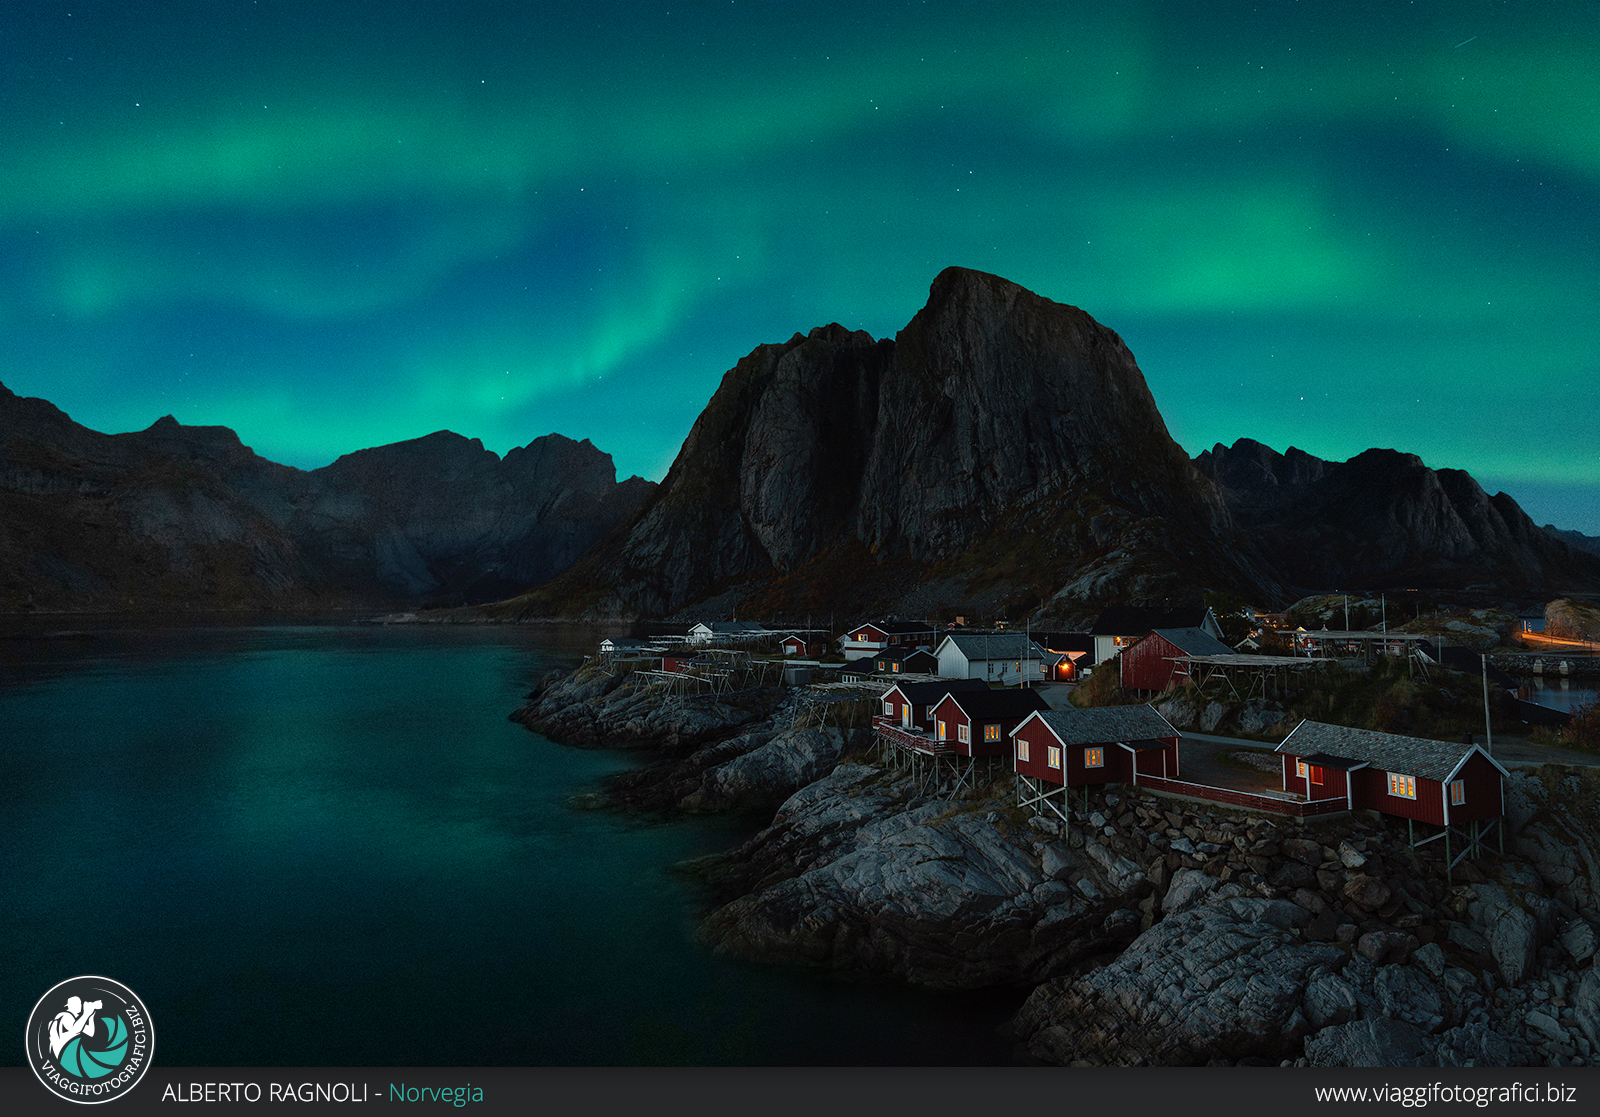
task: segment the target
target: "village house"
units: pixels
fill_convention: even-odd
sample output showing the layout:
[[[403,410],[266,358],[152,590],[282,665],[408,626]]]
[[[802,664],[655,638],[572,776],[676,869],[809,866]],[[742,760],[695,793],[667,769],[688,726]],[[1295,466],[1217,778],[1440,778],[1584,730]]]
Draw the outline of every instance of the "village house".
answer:
[[[803,634],[791,634],[784,637],[779,643],[780,653],[786,656],[800,656],[805,655],[818,656],[825,654],[827,646],[826,641],[814,640],[807,640]]]
[[[1222,630],[1212,610],[1204,606],[1172,608],[1168,607],[1118,606],[1103,609],[1089,632],[1094,638],[1094,664],[1102,664],[1153,630],[1193,628],[1201,629],[1220,641]]]
[[[653,650],[650,645],[641,640],[620,638],[607,638],[600,641],[599,648],[600,653],[604,655],[621,655],[644,654]]]
[[[921,674],[938,675],[939,661],[932,653],[924,649],[912,649],[904,647],[891,647],[873,657],[879,674]]]
[[[1206,655],[1233,655],[1234,651],[1213,636],[1200,628],[1155,629],[1123,649],[1120,655],[1120,686],[1127,690],[1158,694],[1186,681],[1191,677],[1189,664],[1180,657]]]
[[[864,624],[851,629],[840,643],[846,661],[874,655],[892,646],[931,647],[936,637],[934,627],[924,622],[883,621]]]
[[[904,728],[931,732],[934,724],[934,709],[941,700],[951,693],[967,693],[988,692],[988,686],[980,680],[958,679],[895,684],[881,696],[882,716]]]
[[[1151,704],[1038,711],[1025,718],[1012,733],[1014,766],[1017,774],[1068,787],[1113,783],[1135,783],[1135,772],[1170,778],[1179,776],[1178,732]]]
[[[1504,811],[1504,781],[1509,773],[1477,743],[1447,742],[1325,724],[1304,720],[1276,748],[1282,758],[1283,791],[1313,800],[1343,798],[1348,809],[1374,811],[1450,830],[1471,824],[1474,839],[1481,823],[1500,817]]]
[[[699,622],[691,626],[688,633],[689,642],[697,644],[724,643],[754,639],[770,636],[770,630],[759,624],[750,622],[728,621],[716,621],[714,622]]]
[[[1010,734],[1024,718],[1035,712],[1050,710],[1049,706],[1037,691],[1026,689],[995,690],[987,688],[949,690],[951,684],[942,684],[948,692],[932,709],[932,729],[935,740],[952,743],[957,754],[970,757],[1003,756],[1010,750]],[[958,683],[969,683],[976,680],[954,680]]]
[[[1054,682],[1076,682],[1081,678],[1083,669],[1093,664],[1094,637],[1087,633],[1049,632],[1032,632],[1031,638],[1048,653],[1041,665],[1041,676],[1044,680]]]
[[[1018,633],[994,634],[952,634],[945,637],[934,652],[939,664],[938,675],[948,678],[977,678],[1002,686],[1017,686],[1039,680],[1046,652],[1026,636]]]

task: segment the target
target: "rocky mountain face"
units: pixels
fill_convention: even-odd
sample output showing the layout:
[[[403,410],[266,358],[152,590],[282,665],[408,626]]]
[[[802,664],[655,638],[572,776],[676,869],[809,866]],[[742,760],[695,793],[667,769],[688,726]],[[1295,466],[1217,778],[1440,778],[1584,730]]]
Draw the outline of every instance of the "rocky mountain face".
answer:
[[[1219,444],[1194,459],[1200,471],[1220,486],[1238,523],[1252,535],[1281,579],[1300,590],[1405,586],[1463,589],[1481,586],[1507,592],[1546,593],[1566,587],[1600,587],[1600,561],[1536,526],[1508,494],[1489,495],[1463,470],[1430,470],[1417,456],[1384,449],[1371,449],[1343,463],[1327,462],[1293,448],[1282,454],[1253,440],[1241,439],[1230,448]]]
[[[743,610],[797,614],[824,607],[926,612],[942,604],[978,601],[1078,615],[1109,601],[1197,600],[1204,587],[1271,593],[1276,581],[1236,528],[1216,486],[1200,474],[1170,436],[1131,353],[1117,335],[1077,308],[1054,303],[993,275],[951,267],[936,277],[927,304],[891,342],[832,325],[756,349],[729,371],[687,438],[654,503],[630,526],[551,585],[508,604],[512,616],[550,615],[579,607],[590,617],[665,615],[722,592],[743,601]]]
[[[548,578],[645,503],[655,486],[636,477],[617,484],[612,459],[589,444],[550,434],[501,458],[477,442],[448,432],[347,455],[326,468],[304,472],[261,459],[225,427],[185,427],[169,416],[141,432],[107,435],[84,428],[44,400],[21,398],[0,385],[0,611],[89,611],[265,608],[298,609],[491,600]]]

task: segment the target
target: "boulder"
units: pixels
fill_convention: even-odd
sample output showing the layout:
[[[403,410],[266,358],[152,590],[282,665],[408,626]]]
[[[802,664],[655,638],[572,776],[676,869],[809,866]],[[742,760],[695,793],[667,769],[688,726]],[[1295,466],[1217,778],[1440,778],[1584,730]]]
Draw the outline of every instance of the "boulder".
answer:
[[[682,808],[693,810],[722,810],[733,806],[752,807],[778,805],[800,788],[830,772],[844,747],[845,731],[836,727],[793,729],[777,734],[751,750],[711,769],[704,774],[702,786],[681,801]]]
[[[1115,961],[1082,977],[1051,981],[1033,991],[1013,1024],[1034,1057],[1049,1063],[1085,1062],[1102,1065],[1191,1065],[1251,1058],[1279,1059],[1297,1054],[1299,1042],[1310,1027],[1302,1007],[1310,974],[1326,975],[1344,956],[1338,948],[1301,943],[1290,930],[1304,924],[1309,914],[1289,902],[1234,897],[1171,914],[1135,939]]]
[[[1219,878],[1196,869],[1179,869],[1174,874],[1161,904],[1161,910],[1168,915],[1185,910],[1198,904],[1221,883]]]
[[[1310,1065],[1325,1067],[1399,1067],[1436,1065],[1436,1047],[1420,1029],[1403,1020],[1384,1017],[1376,1017],[1352,1021],[1324,1028],[1305,1040],[1304,1053]]]
[[[1575,1019],[1584,1035],[1593,1046],[1600,1047],[1600,970],[1590,967],[1572,995],[1572,1004]]]
[[[1392,964],[1380,967],[1374,979],[1374,990],[1385,1016],[1403,1020],[1427,1032],[1436,1031],[1444,1022],[1440,995],[1437,987],[1417,970],[1407,965]]]

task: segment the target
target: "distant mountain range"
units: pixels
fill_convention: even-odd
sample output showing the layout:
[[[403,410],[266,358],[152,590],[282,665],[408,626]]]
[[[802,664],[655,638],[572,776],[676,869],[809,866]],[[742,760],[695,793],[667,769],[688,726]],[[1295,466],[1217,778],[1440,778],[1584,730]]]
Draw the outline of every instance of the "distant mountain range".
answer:
[[[308,610],[490,601],[547,579],[646,503],[656,485],[636,477],[618,484],[610,455],[553,433],[501,458],[477,442],[448,432],[346,455],[323,469],[301,471],[260,458],[225,427],[185,427],[168,416],[141,432],[109,435],[86,429],[44,400],[18,397],[0,384],[0,611]]]
[[[78,425],[50,404],[0,389],[0,610],[270,608],[283,610],[483,602],[495,618],[622,618],[684,614],[789,617],[974,611],[1071,625],[1109,604],[1195,603],[1205,591],[1231,591],[1259,604],[1282,604],[1315,590],[1403,587],[1496,593],[1528,600],[1600,590],[1600,560],[1576,534],[1538,528],[1505,493],[1489,497],[1465,472],[1427,469],[1416,456],[1375,449],[1339,464],[1245,440],[1189,458],[1171,438],[1133,356],[1115,333],[1084,313],[986,273],[951,267],[934,279],[926,306],[891,340],[831,325],[757,348],[725,374],[660,487],[635,477],[619,483],[609,454],[552,433],[502,458],[449,431],[349,455],[307,473],[258,458],[226,427],[183,427],[168,416],[143,432],[104,436]]]

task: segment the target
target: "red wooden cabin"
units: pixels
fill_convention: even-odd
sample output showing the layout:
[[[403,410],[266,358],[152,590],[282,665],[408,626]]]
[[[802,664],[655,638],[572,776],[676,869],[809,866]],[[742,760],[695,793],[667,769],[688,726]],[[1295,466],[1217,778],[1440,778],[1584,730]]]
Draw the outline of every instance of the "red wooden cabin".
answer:
[[[931,732],[933,725],[933,709],[948,693],[989,691],[987,684],[983,680],[951,679],[945,680],[897,684],[881,696],[881,716],[903,727]]]
[[[1123,648],[1120,654],[1121,686],[1125,689],[1160,693],[1190,678],[1189,665],[1178,657],[1193,655],[1207,655],[1232,654],[1233,650],[1200,628],[1154,629],[1131,645]]]
[[[1117,782],[1135,783],[1135,772],[1168,778],[1179,777],[1178,731],[1150,705],[1086,708],[1072,708],[1035,712],[1022,721],[1013,732],[1013,763],[1020,778],[1066,787],[1076,787]]]
[[[1499,818],[1504,812],[1504,785],[1508,772],[1477,744],[1431,740],[1306,721],[1302,721],[1276,749],[1284,758],[1284,790],[1314,798],[1330,798],[1330,772],[1344,772],[1345,796],[1351,809],[1365,809],[1449,829]],[[1313,778],[1318,768],[1324,782],[1318,786]],[[1302,761],[1307,771],[1299,775]]]
[[[1037,692],[1029,689],[990,690],[986,689],[958,689],[949,693],[935,706],[933,713],[933,735],[937,741],[953,744],[956,753],[963,756],[1003,756],[1008,751],[1011,732],[1031,713],[1048,710],[1049,706]]]

